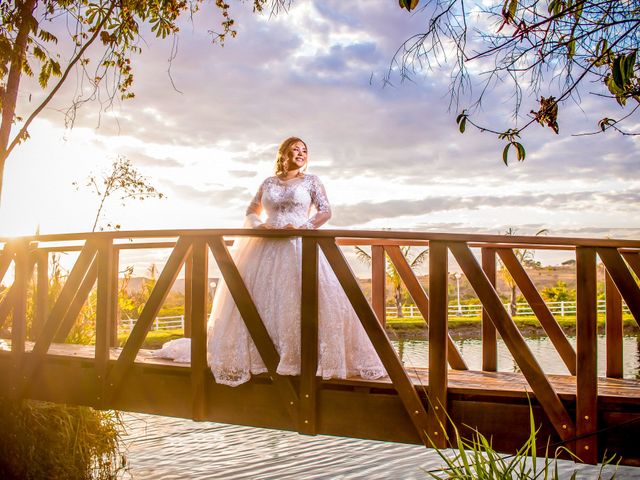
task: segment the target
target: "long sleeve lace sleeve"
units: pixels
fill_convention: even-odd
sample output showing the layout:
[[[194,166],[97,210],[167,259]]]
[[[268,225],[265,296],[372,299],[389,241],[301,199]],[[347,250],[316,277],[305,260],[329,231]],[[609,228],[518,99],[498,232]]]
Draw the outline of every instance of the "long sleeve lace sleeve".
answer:
[[[310,186],[310,192],[312,203],[316,210],[316,212],[306,223],[304,227],[308,229],[317,229],[331,218],[331,210],[324,186],[318,178],[314,176]]]
[[[246,211],[244,226],[246,228],[256,228],[263,223],[263,222],[260,216],[262,212],[263,208],[262,203],[262,197],[264,186],[264,181],[260,186],[257,192],[251,201]]]

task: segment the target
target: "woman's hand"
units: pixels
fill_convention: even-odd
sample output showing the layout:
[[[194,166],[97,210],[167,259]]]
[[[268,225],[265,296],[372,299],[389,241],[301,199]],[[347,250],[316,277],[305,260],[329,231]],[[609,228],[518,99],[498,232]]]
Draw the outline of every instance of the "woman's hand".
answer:
[[[258,229],[272,229],[274,228],[270,225],[266,223],[262,223],[262,224],[256,226],[255,228]]]

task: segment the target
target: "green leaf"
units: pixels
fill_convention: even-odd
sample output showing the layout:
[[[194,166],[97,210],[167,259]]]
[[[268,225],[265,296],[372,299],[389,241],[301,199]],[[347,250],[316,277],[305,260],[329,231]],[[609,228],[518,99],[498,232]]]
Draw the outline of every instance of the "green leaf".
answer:
[[[458,124],[460,132],[464,133],[466,126],[467,115],[466,110],[463,110],[456,118],[456,123]]]
[[[41,47],[35,46],[33,50],[33,53],[36,58],[42,62],[46,60],[46,56],[45,52],[40,48]]]
[[[625,58],[625,75],[627,79],[628,80],[629,80],[635,76],[634,71],[636,60],[637,51],[634,51]]]
[[[524,161],[526,156],[526,152],[522,144],[518,142],[514,142],[514,146],[516,147],[517,155],[517,160],[520,161]]]
[[[550,14],[554,12],[555,9],[558,2],[558,0],[552,0],[551,2],[550,0],[548,7],[548,11]]]
[[[612,77],[613,76],[607,76],[604,83],[606,84],[610,92],[614,95],[618,95],[622,93],[622,91],[616,84]]]
[[[613,81],[615,82],[616,86],[620,88],[620,89],[624,89],[625,85],[622,69],[622,62],[624,59],[624,54],[620,54],[615,58],[613,63],[612,70]]]
[[[510,0],[509,8],[508,11],[511,18],[515,18],[516,10],[517,10],[518,2],[517,0]]]
[[[509,143],[504,147],[502,157],[504,164],[508,166],[508,154],[509,148],[511,145],[511,143]]]
[[[459,127],[460,133],[464,133],[466,126],[466,122],[467,118],[465,115],[459,124]]]
[[[419,0],[399,0],[399,4],[400,8],[406,9],[410,11],[416,8],[419,2]]]
[[[49,79],[51,74],[51,64],[48,62],[43,64],[39,74],[38,80],[40,85],[42,89],[46,88]]]
[[[584,3],[583,1],[579,1],[576,9],[574,12],[574,17],[577,23],[579,21],[581,16],[583,12]]]

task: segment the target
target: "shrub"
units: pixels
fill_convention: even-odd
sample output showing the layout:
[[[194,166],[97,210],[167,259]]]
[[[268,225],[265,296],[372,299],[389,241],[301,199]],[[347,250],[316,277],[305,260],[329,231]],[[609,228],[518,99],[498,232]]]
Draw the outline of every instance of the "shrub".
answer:
[[[113,479],[126,468],[126,460],[120,449],[119,438],[122,424],[118,413],[113,411],[100,411],[87,407],[61,405],[37,401],[12,401],[0,398],[0,479],[68,479],[72,480],[97,479]]]

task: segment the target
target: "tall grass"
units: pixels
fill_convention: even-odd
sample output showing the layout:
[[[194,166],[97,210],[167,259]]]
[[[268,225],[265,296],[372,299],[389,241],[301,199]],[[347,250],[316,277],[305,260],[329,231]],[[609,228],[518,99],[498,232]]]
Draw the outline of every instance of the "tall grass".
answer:
[[[538,454],[540,449],[537,440],[537,432],[533,412],[530,407],[530,435],[521,448],[514,455],[505,455],[494,450],[490,441],[480,431],[474,430],[470,439],[463,438],[457,428],[453,425],[454,438],[450,439],[452,447],[451,451],[434,448],[445,465],[440,469],[426,472],[432,479],[467,480],[556,480],[569,479],[573,480],[577,478],[577,470],[570,475],[566,471],[558,472],[558,456],[564,454],[578,461],[580,460],[563,446],[555,449],[553,456],[550,456],[549,445],[543,445],[544,454],[541,458]],[[591,478],[604,479],[604,467],[611,463],[615,458],[605,458],[597,475]],[[606,478],[611,479],[615,478],[615,472]]]
[[[99,479],[114,479],[126,469],[126,461],[119,443],[119,436],[123,426],[118,413],[111,411],[100,411],[87,407],[61,405],[37,401],[13,401],[0,399],[0,479],[68,479],[72,480]]]

